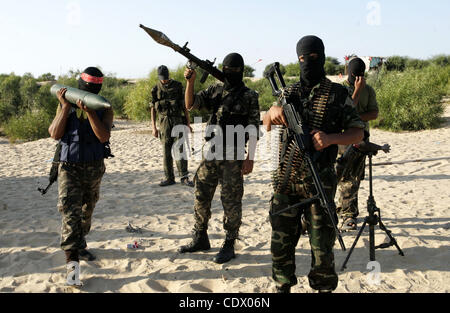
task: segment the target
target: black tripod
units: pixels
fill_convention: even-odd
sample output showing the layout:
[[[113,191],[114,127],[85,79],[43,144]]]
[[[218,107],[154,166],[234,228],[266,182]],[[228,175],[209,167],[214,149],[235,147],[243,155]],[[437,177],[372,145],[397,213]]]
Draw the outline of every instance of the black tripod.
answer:
[[[368,156],[369,160],[369,189],[370,193],[367,202],[367,207],[369,215],[365,218],[364,222],[343,264],[341,270],[342,272],[346,267],[346,265],[362,233],[366,225],[369,224],[370,261],[375,261],[375,249],[384,249],[392,246],[396,247],[400,255],[404,256],[403,252],[396,242],[395,238],[391,235],[391,231],[387,229],[381,220],[381,215],[380,210],[377,206],[373,195],[372,180],[372,157],[377,154],[378,150],[382,150],[387,153],[389,150],[389,146],[384,146],[385,148],[369,143],[369,145],[362,147],[358,151]],[[385,243],[375,246],[375,227],[378,223],[380,229],[384,231],[391,241]]]

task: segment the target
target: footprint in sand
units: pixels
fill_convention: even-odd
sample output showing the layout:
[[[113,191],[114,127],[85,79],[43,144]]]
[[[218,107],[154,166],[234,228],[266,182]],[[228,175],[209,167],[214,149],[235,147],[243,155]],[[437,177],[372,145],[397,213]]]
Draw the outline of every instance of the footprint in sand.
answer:
[[[183,271],[188,269],[190,267],[183,265],[179,266],[174,270],[179,271]]]
[[[164,286],[158,282],[153,280],[148,280],[146,283],[146,285],[156,292],[168,292],[168,289]]]
[[[201,284],[197,284],[195,283],[193,284],[189,284],[181,286],[178,292],[183,293],[202,292],[207,293],[211,293],[214,292],[210,289],[206,287]]]

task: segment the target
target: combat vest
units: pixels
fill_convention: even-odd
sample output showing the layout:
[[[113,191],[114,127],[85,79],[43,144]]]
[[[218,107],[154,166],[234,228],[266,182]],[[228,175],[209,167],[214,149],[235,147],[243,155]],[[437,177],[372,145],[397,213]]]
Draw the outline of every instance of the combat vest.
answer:
[[[184,112],[183,108],[183,104],[180,98],[180,92],[182,95],[182,84],[176,81],[172,80],[166,85],[163,85],[160,80],[156,85],[156,95],[155,108],[158,113],[163,116],[174,117],[182,117]]]
[[[219,125],[224,133],[226,132],[226,126],[229,125],[235,127],[241,124],[245,129],[249,124],[249,109],[250,105],[244,95],[249,89],[243,84],[231,92],[224,89],[223,85],[218,85],[213,96],[215,103],[213,103],[213,113],[208,121],[207,125]],[[207,141],[215,137],[213,136],[205,138]],[[248,134],[246,134],[246,143],[248,139]],[[233,142],[237,143],[237,137]]]
[[[65,134],[63,136],[60,141],[61,147],[60,162],[80,163],[84,163],[102,160],[105,158],[105,145],[99,141],[92,129],[91,125],[87,119],[82,122],[78,119],[75,108],[72,110],[68,117],[67,121]],[[100,120],[102,120],[104,113],[103,109],[95,112]]]
[[[296,110],[301,116],[303,123],[310,131],[314,129],[320,130],[326,133],[340,133],[342,129],[339,122],[342,118],[342,107],[339,103],[344,103],[346,98],[346,90],[342,87],[333,83],[327,79],[322,79],[320,86],[316,86],[312,91],[306,92],[299,83],[290,86],[284,91],[288,101],[293,104]],[[279,164],[277,169],[272,174],[274,190],[278,193],[284,193],[289,191],[291,186],[310,174],[304,155],[295,144],[293,138],[288,133],[286,128],[280,129],[279,160]],[[312,158],[318,170],[320,171],[326,168],[333,168],[336,161],[337,153],[337,145],[332,145],[321,151],[315,151],[310,136],[305,136],[306,141],[305,144],[313,151]],[[337,89],[338,86],[343,89]]]

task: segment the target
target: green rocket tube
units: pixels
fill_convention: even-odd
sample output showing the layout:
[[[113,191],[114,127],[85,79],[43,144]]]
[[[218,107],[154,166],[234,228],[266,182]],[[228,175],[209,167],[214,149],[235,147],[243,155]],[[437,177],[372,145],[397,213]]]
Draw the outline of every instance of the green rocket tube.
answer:
[[[51,87],[50,91],[52,95],[56,96],[58,91],[62,88],[68,88],[65,94],[65,98],[71,103],[75,105],[78,100],[82,100],[84,105],[91,109],[96,110],[108,109],[112,107],[108,100],[101,96],[75,88],[59,84],[56,84]]]

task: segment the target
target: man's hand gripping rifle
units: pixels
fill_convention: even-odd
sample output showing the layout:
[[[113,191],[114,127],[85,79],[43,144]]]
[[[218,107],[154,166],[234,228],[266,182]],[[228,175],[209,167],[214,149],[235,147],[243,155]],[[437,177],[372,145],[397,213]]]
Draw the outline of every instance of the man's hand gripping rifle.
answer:
[[[289,133],[294,139],[295,143],[304,154],[304,159],[307,163],[310,170],[317,193],[312,198],[308,199],[275,213],[274,215],[278,215],[284,212],[318,201],[322,207],[326,209],[334,228],[338,240],[343,251],[346,250],[344,243],[339,230],[337,227],[337,222],[335,218],[336,214],[336,207],[333,201],[328,198],[325,192],[312,156],[314,148],[311,142],[310,133],[306,125],[303,124],[301,117],[295,109],[293,105],[287,102],[284,92],[286,86],[279,67],[279,63],[275,62],[264,74],[271,84],[274,96],[279,97],[288,126]],[[278,86],[275,76],[275,74],[281,86],[280,90]]]

